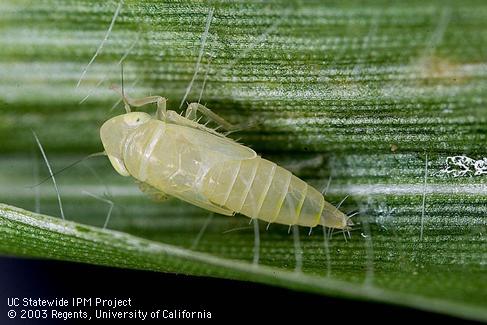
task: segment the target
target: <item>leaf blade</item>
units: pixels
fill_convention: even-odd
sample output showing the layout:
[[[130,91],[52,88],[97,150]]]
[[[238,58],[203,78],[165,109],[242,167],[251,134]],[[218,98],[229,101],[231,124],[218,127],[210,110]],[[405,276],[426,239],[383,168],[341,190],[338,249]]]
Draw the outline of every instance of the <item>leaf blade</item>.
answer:
[[[301,273],[284,271],[280,269],[266,266],[258,266],[248,263],[219,258],[208,254],[196,252],[178,247],[148,240],[111,230],[107,230],[37,214],[15,207],[0,203],[0,230],[4,235],[0,249],[2,253],[16,254],[42,258],[51,258],[118,267],[131,268],[167,272],[181,273],[200,276],[207,275],[242,280],[247,280],[317,293],[394,303],[431,311],[442,312],[466,318],[483,320],[487,319],[486,309],[435,299],[423,298],[418,296],[403,294],[364,285],[351,284],[343,281],[307,275]],[[44,249],[27,236],[43,237]],[[20,243],[32,246],[17,251],[11,247]],[[186,261],[196,266],[185,267],[178,260]],[[30,228],[19,231],[17,226]],[[89,255],[85,249],[90,248]]]

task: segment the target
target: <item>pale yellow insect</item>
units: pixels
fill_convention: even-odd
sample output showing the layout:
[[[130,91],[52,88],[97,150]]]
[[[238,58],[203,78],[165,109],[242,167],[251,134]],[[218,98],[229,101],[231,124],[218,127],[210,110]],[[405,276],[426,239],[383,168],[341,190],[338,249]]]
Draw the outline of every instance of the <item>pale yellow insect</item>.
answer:
[[[212,129],[200,124],[196,120],[197,110],[226,129],[234,127],[204,106],[197,103],[189,104],[184,117],[174,111],[166,110],[166,99],[157,95],[135,100],[128,99],[122,94],[127,113],[111,118],[102,125],[100,132],[101,140],[112,165],[119,174],[132,177],[139,181],[143,191],[162,196],[172,196],[210,211],[226,215],[238,213],[272,223],[313,227],[320,225],[332,228],[345,229],[350,225],[347,216],[325,200],[321,193],[285,169],[257,155],[255,151],[228,138]],[[131,112],[130,106],[139,107],[151,103],[157,103],[157,112],[155,117],[143,112]]]

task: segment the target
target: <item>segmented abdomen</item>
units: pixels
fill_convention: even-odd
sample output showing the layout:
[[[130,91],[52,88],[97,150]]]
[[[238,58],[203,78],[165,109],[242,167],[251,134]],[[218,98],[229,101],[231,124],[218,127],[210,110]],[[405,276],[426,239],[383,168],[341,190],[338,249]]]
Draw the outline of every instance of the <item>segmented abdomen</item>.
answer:
[[[209,170],[204,179],[202,189],[204,195],[212,202],[252,218],[257,218],[269,222],[290,225],[297,225],[314,227],[319,224],[325,201],[321,193],[283,168],[270,161],[258,157],[239,161],[228,161],[217,165]]]

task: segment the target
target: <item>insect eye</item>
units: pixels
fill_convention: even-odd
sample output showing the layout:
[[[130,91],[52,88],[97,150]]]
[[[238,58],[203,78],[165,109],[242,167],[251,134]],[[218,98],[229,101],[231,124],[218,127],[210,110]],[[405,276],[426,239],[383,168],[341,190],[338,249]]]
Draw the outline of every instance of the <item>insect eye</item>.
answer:
[[[142,113],[131,113],[131,114],[125,117],[125,122],[127,125],[132,127],[137,126],[143,123],[148,120],[149,116],[145,114],[142,115]]]

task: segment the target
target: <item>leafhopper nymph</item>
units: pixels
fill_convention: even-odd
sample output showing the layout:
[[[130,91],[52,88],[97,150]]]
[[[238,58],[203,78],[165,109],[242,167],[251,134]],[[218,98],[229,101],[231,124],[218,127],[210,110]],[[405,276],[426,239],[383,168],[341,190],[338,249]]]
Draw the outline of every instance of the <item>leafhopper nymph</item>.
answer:
[[[239,213],[253,219],[259,219],[271,223],[312,227],[319,225],[331,228],[346,229],[350,225],[349,218],[337,208],[326,201],[320,192],[285,169],[268,160],[262,158],[252,149],[236,142],[213,129],[198,123],[196,116],[198,112],[217,123],[224,129],[232,129],[232,125],[204,106],[198,103],[189,104],[183,117],[173,110],[166,110],[166,99],[157,95],[135,100],[127,98],[121,93],[125,105],[126,113],[112,118],[105,122],[101,128],[100,133],[105,152],[116,171],[123,176],[131,176],[139,182],[142,190],[163,197],[175,197],[210,211],[225,215],[232,215]],[[138,107],[156,102],[157,110],[155,117],[143,112],[131,112],[131,106]]]

